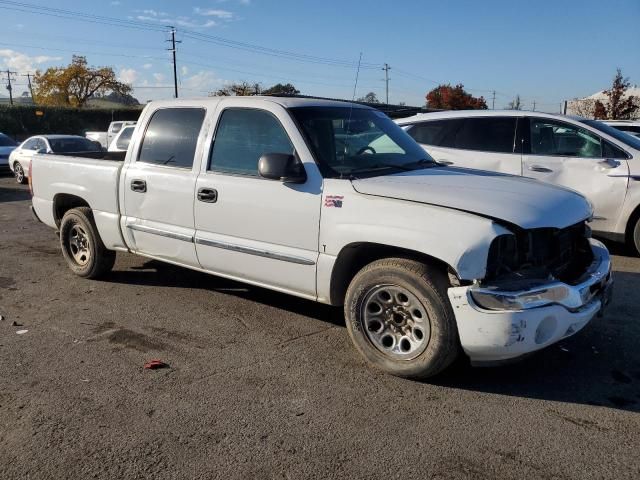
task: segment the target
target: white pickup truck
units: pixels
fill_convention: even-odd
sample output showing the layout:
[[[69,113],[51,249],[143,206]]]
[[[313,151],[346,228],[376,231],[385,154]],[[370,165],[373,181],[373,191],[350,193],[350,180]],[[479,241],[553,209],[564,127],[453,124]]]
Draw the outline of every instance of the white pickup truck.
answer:
[[[230,97],[152,102],[144,109],[123,162],[52,156],[34,158],[30,175],[35,217],[58,231],[63,254],[73,273],[93,279],[112,269],[116,251],[128,252],[328,304],[344,306],[347,329],[357,349],[369,363],[397,376],[425,378],[444,370],[462,351],[476,363],[491,363],[518,357],[549,345],[582,329],[607,304],[612,280],[608,250],[590,236],[591,207],[582,196],[570,190],[512,176],[440,166],[410,136],[379,111],[358,105],[309,99],[262,97]]]
[[[112,121],[109,125],[108,129],[104,132],[98,131],[89,131],[85,132],[85,137],[93,141],[100,143],[104,149],[108,149],[112,142],[116,137],[121,130],[126,126],[131,125],[135,125],[137,121]]]

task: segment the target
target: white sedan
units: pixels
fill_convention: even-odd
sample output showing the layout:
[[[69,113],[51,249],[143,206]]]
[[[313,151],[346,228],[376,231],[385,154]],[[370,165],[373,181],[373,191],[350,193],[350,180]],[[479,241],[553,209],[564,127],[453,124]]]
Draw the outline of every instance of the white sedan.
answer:
[[[92,152],[99,152],[103,150],[98,144],[82,136],[68,135],[41,135],[28,138],[9,155],[9,167],[13,172],[18,183],[27,183],[29,167],[34,155],[51,153],[60,154]]]

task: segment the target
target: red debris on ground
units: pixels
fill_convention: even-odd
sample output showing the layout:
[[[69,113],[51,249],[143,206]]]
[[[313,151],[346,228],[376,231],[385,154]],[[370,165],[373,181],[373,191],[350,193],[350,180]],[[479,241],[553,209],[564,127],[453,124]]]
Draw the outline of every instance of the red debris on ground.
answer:
[[[150,370],[165,368],[169,368],[169,365],[157,359],[156,359],[148,361],[144,365],[144,369],[152,369]]]

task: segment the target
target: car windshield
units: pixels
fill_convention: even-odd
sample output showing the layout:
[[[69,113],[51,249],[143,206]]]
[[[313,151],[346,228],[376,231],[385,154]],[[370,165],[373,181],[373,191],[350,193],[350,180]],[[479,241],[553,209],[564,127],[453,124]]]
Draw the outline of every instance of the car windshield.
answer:
[[[328,175],[336,177],[372,174],[379,175],[420,168],[424,168],[437,164],[407,133],[381,112],[371,109],[344,107],[298,107],[289,109],[301,127],[304,135],[316,158],[322,165]]]
[[[0,133],[0,147],[14,147],[18,145],[14,140],[9,137],[5,135]]]
[[[58,153],[88,152],[96,152],[102,149],[94,142],[85,138],[79,137],[65,137],[63,138],[53,138],[49,139],[49,143],[53,152]]]
[[[607,134],[625,144],[637,150],[640,150],[640,138],[635,137],[628,133],[622,131],[596,120],[579,120],[583,123],[589,126]]]

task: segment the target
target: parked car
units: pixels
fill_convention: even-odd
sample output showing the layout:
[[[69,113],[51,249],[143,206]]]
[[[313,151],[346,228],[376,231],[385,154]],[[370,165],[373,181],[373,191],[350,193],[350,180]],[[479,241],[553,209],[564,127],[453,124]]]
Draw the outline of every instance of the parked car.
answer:
[[[626,242],[640,254],[640,140],[598,121],[536,112],[514,111],[457,111],[422,114],[396,121],[439,162],[464,167],[524,176],[576,190],[586,196],[594,206],[593,231],[601,236],[615,241]]]
[[[114,121],[110,123],[110,124],[106,132],[94,131],[89,131],[85,133],[85,137],[89,139],[97,142],[101,144],[103,148],[108,149],[116,135],[120,132],[123,127],[127,125],[135,125],[137,121]]]
[[[640,137],[640,121],[628,120],[604,120],[602,122],[615,128],[637,137]]]
[[[10,168],[13,172],[18,183],[26,183],[32,158],[37,154],[63,154],[91,152],[101,152],[101,147],[94,142],[84,137],[71,135],[41,135],[31,137],[26,140],[11,153],[9,157],[9,164]]]
[[[8,160],[10,153],[19,145],[12,138],[0,132],[0,172],[9,171],[9,164]]]
[[[136,127],[134,123],[134,125],[128,125],[121,129],[111,142],[108,149],[109,152],[126,152],[132,137],[133,133]]]
[[[146,105],[123,163],[62,156],[38,156],[32,161],[32,208],[36,217],[59,232],[62,253],[70,269],[80,277],[97,278],[113,268],[116,251],[128,252],[328,304],[344,306],[347,329],[357,349],[369,363],[393,374],[408,377],[428,377],[442,371],[457,357],[460,345],[473,362],[490,362],[514,358],[550,345],[581,330],[608,302],[611,283],[611,263],[606,247],[589,236],[590,204],[574,191],[522,178],[440,166],[382,112],[361,105],[311,99],[264,97],[213,97],[209,99],[157,101]]]

